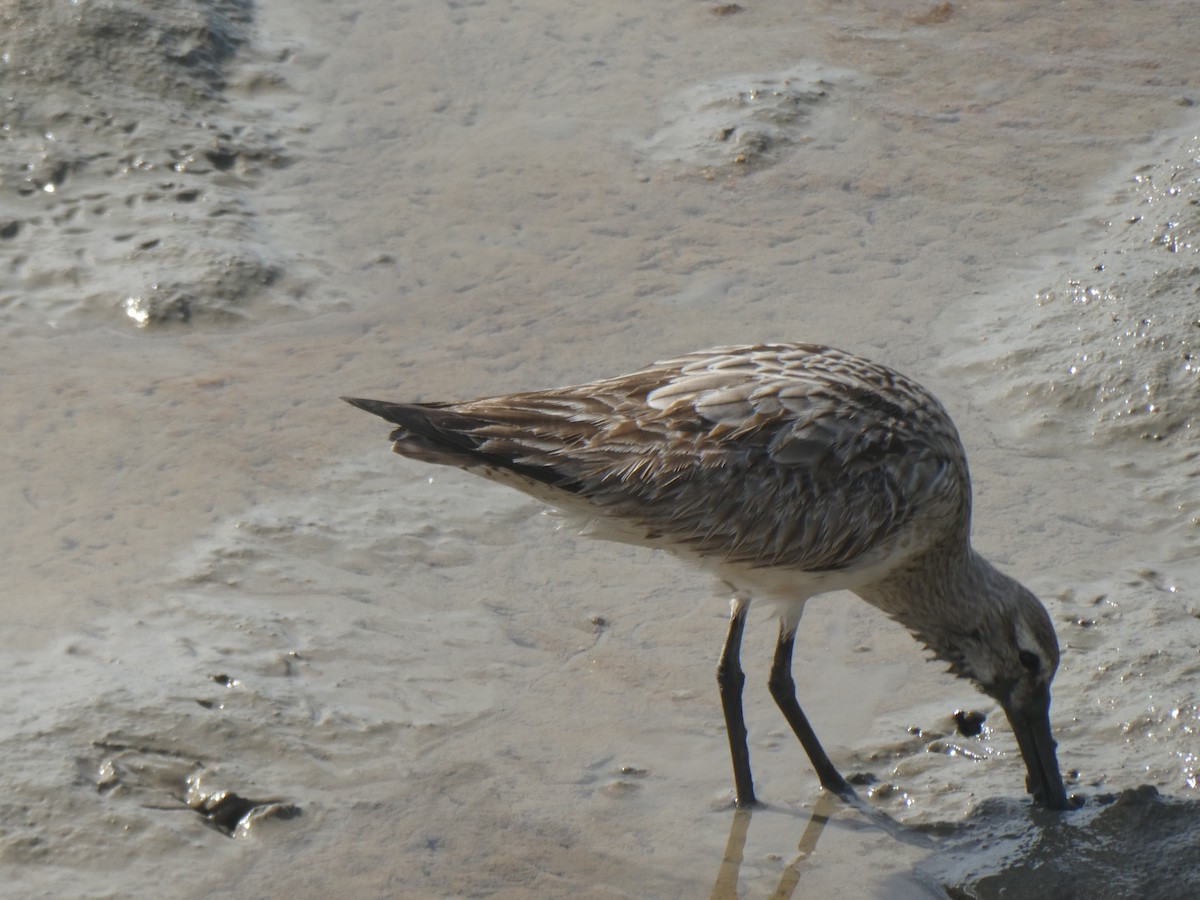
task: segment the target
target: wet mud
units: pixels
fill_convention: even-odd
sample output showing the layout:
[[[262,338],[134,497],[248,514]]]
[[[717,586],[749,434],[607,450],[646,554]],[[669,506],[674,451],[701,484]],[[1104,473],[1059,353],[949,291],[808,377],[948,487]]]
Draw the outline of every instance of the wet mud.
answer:
[[[0,164],[0,243],[8,273],[0,294],[0,318],[7,326],[51,324],[66,328],[122,326],[121,318],[143,328],[171,323],[211,323],[276,317],[291,305],[286,295],[302,290],[303,280],[255,224],[261,210],[254,191],[264,172],[286,166],[300,129],[283,115],[264,113],[260,105],[287,101],[287,85],[276,73],[278,57],[288,50],[268,47],[255,38],[253,3],[229,2],[50,4],[11,0],[0,5],[0,24],[5,40],[0,76],[3,160]]]
[[[0,0],[0,335],[1,525],[7,538],[0,708],[0,896],[162,897],[165,859],[174,896],[555,897],[1191,897],[1200,874],[1198,791],[1196,394],[1197,74],[1190,4],[1157,0],[1092,16],[1077,4],[770,4],[526,4],[35,3]],[[765,689],[775,624],[752,613],[745,640],[746,714],[762,809],[736,813],[713,671],[728,608],[720,587],[666,557],[566,532],[528,500],[458,473],[430,472],[389,455],[383,434],[337,400],[339,394],[456,398],[577,382],[704,346],[767,339],[823,341],[881,359],[929,385],[953,413],[972,462],[977,546],[1046,600],[1064,649],[1051,712],[1074,811],[1055,816],[1028,805],[1020,756],[999,708],[925,660],[911,636],[846,594],[814,599],[801,625],[794,671],[803,708],[864,802],[856,807],[826,799]]]

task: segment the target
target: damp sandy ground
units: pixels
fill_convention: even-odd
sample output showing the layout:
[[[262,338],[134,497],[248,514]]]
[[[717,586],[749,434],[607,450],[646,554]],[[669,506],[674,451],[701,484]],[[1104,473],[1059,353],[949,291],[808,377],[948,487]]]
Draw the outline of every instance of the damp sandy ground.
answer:
[[[768,897],[1188,897],[1198,875],[1200,462],[1197,433],[1200,248],[1199,62],[1190,3],[1091,4],[629,3],[42,3],[0,0],[0,430],[0,523],[5,533],[0,703],[0,895],[19,897]],[[974,467],[977,545],[1045,598],[1065,649],[1052,709],[1069,786],[1086,804],[1066,817],[1030,810],[1012,737],[991,701],[924,661],[912,638],[851,596],[811,602],[796,646],[799,695],[832,757],[892,825],[828,802],[764,689],[774,623],[752,615],[745,656],[750,747],[763,809],[737,815],[713,673],[727,607],[717,586],[668,557],[576,537],[518,494],[389,455],[383,426],[335,400],[340,393],[414,399],[468,396],[593,378],[706,345],[769,339],[823,341],[881,359],[932,386],[955,416]],[[987,716],[980,738],[955,733],[957,709]]]

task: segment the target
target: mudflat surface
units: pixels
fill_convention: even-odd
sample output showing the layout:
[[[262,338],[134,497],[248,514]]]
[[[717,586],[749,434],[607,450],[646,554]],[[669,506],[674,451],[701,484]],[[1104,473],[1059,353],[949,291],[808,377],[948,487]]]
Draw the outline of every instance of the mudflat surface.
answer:
[[[1200,167],[1193,5],[1156,1],[1095,12],[1090,4],[627,4],[117,2],[70,5],[0,0],[0,430],[0,520],[5,536],[0,704],[0,894],[8,896],[581,897],[951,896],[1186,897],[1196,881],[1200,479],[1196,440]],[[704,346],[757,340],[823,341],[888,362],[933,388],[954,415],[973,465],[976,545],[1045,599],[1065,648],[1052,710],[1070,790],[1087,802],[1066,817],[1029,809],[1013,737],[991,701],[927,663],[909,635],[848,594],[812,601],[799,632],[795,676],[806,711],[842,771],[869,775],[868,802],[895,825],[828,802],[765,690],[774,623],[752,615],[744,652],[751,753],[763,809],[737,816],[713,671],[728,608],[718,586],[670,558],[561,531],[532,501],[492,485],[390,456],[383,426],[335,399],[342,393],[430,401],[582,381]],[[959,735],[952,714],[962,708],[986,716],[981,736]]]

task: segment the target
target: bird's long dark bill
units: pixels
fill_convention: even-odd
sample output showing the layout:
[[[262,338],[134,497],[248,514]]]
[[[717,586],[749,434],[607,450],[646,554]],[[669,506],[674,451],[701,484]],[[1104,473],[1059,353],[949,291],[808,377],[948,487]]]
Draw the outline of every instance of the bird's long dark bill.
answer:
[[[1066,810],[1070,807],[1056,757],[1056,743],[1052,734],[1049,716],[1049,695],[1033,709],[1005,709],[1027,768],[1027,789],[1036,801],[1053,810]]]

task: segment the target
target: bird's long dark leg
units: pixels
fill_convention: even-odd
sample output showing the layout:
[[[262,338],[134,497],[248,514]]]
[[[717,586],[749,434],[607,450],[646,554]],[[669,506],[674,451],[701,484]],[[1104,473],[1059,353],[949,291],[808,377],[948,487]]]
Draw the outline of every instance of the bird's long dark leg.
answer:
[[[791,673],[795,629],[783,621],[780,628],[780,633],[769,679],[770,692],[808,755],[823,787],[844,797],[853,794],[852,789],[838,772],[821,746],[796,698],[795,685]]]
[[[731,753],[735,783],[735,801],[738,807],[748,807],[756,804],[747,745],[747,733],[744,722],[742,699],[745,677],[740,665],[740,649],[749,603],[748,599],[735,597],[731,604],[731,617],[728,635],[717,668],[717,679]]]

